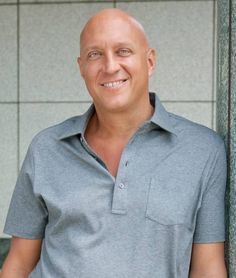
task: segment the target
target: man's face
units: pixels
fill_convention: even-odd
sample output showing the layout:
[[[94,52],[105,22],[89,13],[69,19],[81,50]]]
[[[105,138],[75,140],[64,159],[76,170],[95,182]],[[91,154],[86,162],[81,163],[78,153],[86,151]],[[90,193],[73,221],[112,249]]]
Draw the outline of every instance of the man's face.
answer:
[[[100,18],[91,22],[84,33],[81,38],[81,56],[78,60],[80,67],[81,74],[85,81],[88,90],[92,98],[97,109],[105,110],[114,112],[129,109],[133,106],[142,103],[143,99],[148,96],[148,85],[149,77],[154,69],[155,61],[155,53],[153,49],[149,49],[145,36],[139,28],[133,23],[119,17],[118,18],[110,17]]]

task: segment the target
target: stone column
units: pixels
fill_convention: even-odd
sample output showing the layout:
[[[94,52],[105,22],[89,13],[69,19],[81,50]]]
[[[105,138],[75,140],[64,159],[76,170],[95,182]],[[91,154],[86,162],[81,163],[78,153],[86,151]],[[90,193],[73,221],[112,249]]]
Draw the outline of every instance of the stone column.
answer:
[[[236,278],[236,0],[218,0],[218,59],[217,102],[217,130],[223,137],[227,146],[228,162],[228,178],[226,194],[226,257],[228,270],[230,278]]]

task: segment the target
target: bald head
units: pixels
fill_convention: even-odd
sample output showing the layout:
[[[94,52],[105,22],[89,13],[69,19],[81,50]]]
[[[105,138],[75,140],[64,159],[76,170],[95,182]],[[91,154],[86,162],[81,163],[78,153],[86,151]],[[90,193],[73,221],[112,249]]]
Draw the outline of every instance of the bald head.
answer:
[[[81,32],[80,43],[80,56],[77,60],[80,68],[80,72],[84,80],[88,90],[93,99],[97,111],[99,110],[102,115],[104,111],[120,112],[124,110],[130,111],[131,105],[135,110],[139,107],[137,111],[144,106],[150,107],[150,103],[148,94],[149,78],[154,71],[156,58],[154,49],[149,47],[147,38],[141,24],[135,19],[124,11],[117,9],[105,9],[94,15],[86,24]]]
[[[149,46],[147,37],[144,30],[143,26],[133,17],[127,13],[119,9],[113,8],[109,9],[105,9],[99,12],[90,18],[85,25],[80,35],[80,48],[83,49],[85,43],[89,37],[94,36],[92,35],[99,32],[103,32],[105,30],[113,28],[113,32],[121,31],[124,28],[128,28],[132,30],[136,35],[138,39],[143,45],[146,49]]]

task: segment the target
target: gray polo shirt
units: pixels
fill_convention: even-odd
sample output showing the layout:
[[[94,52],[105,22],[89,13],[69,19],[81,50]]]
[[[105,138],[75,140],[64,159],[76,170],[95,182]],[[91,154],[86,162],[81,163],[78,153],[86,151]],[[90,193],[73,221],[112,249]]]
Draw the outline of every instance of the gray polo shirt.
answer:
[[[49,128],[39,133],[32,141],[23,164],[13,195],[4,231],[8,234],[29,239],[43,238],[40,261],[30,275],[30,278],[155,278],[186,278],[188,275],[192,244],[220,242],[224,241],[224,199],[226,168],[225,150],[223,142],[215,132],[207,128],[165,111],[157,96],[151,93],[150,98],[156,109],[151,119],[143,124],[129,141],[122,154],[116,179],[109,173],[105,165],[88,146],[84,138],[84,132],[89,118],[94,110],[93,105],[84,115],[71,118],[60,124]]]

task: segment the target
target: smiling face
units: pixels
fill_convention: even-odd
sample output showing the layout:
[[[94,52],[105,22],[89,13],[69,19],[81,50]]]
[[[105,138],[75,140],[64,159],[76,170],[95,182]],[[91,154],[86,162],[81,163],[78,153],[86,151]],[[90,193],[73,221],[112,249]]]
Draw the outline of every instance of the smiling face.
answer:
[[[78,60],[82,77],[84,78],[87,88],[94,102],[96,109],[103,111],[122,111],[136,107],[142,107],[143,103],[147,103],[148,93],[148,85],[149,77],[153,71],[155,64],[155,51],[149,48],[147,40],[141,25],[131,17],[119,10],[113,9],[109,9],[101,12],[93,17],[86,25],[81,35],[80,54]]]

